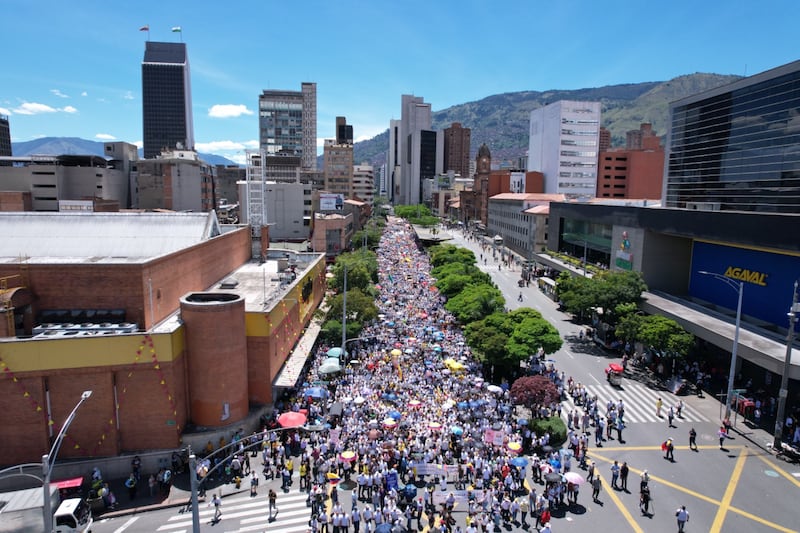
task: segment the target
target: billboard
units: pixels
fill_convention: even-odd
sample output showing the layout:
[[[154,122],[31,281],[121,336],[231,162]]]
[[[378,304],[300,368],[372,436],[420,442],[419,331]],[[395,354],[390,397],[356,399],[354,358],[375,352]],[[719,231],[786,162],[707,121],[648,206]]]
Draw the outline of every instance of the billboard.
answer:
[[[344,198],[344,194],[324,193],[320,193],[320,211],[341,211],[343,207]]]
[[[782,328],[788,328],[787,313],[791,305],[794,281],[800,277],[800,257],[786,254],[695,241],[693,245],[690,280],[690,294],[694,297],[702,299],[732,310],[736,310],[738,295],[738,282],[743,281],[742,314],[763,320]],[[732,286],[711,276],[700,274],[700,270],[722,275],[732,280]]]

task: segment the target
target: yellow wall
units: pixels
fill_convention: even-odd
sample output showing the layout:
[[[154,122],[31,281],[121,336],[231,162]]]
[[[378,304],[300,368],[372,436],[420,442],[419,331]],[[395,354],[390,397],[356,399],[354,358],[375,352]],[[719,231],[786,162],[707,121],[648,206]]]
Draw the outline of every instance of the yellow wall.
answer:
[[[146,334],[138,333],[98,337],[87,337],[67,339],[37,339],[13,340],[0,342],[0,356],[16,373],[25,372],[50,372],[54,370],[99,367],[132,364],[137,362],[137,350],[142,352],[138,355],[139,362],[151,360],[152,354]],[[150,336],[153,342],[153,349],[159,361],[170,362],[179,357],[184,349],[183,328],[170,334],[155,334]]]

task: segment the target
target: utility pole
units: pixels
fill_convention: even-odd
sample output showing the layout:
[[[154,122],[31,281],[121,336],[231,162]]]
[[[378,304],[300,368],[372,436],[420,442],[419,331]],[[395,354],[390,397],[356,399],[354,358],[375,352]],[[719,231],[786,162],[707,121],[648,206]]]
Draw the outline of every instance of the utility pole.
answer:
[[[798,281],[795,281],[793,288],[792,305],[788,313],[789,321],[789,326],[787,334],[787,341],[785,357],[781,382],[775,426],[773,449],[781,452],[782,444],[783,425],[785,420],[785,412],[788,393],[788,381],[793,348],[795,324],[797,319],[797,314],[800,310],[797,297],[798,287]]]

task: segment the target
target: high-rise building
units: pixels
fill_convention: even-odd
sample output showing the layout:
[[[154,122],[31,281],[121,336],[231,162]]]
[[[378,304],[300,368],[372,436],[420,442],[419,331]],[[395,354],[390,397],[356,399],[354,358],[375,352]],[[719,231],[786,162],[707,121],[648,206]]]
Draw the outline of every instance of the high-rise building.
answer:
[[[175,150],[194,150],[194,137],[189,64],[186,43],[168,43],[147,41],[142,68],[143,152],[146,159],[156,158],[162,151]]]
[[[798,111],[800,107],[800,60],[675,102],[670,104],[671,126],[668,135],[662,200],[665,206],[704,210],[726,210],[789,213],[800,213],[800,141]]]
[[[8,116],[4,115],[0,115],[0,156],[12,156],[12,152],[10,132],[10,126]]]
[[[336,118],[336,143],[341,145],[342,144],[353,144],[353,126],[346,123],[346,117],[338,116]]]
[[[326,139],[324,146],[324,169],[325,183],[324,188],[327,192],[344,195],[345,198],[352,198],[354,193],[353,188],[353,144],[339,144],[335,139]]]
[[[631,130],[626,133],[626,148],[610,148],[600,151],[599,158],[596,198],[661,199],[664,162],[664,150],[660,143],[660,139],[652,130],[651,124],[643,123],[638,130]]]
[[[599,102],[577,101],[563,100],[531,111],[530,127],[528,170],[539,171],[545,175],[545,194],[564,194],[569,198],[589,198],[595,195],[597,176],[597,163],[600,129],[601,110]]]
[[[390,127],[389,153],[387,171],[392,174],[388,181],[392,189],[388,191],[390,199],[394,204],[414,205],[423,202],[423,180],[434,179],[437,173],[441,173],[443,162],[443,143],[431,126],[431,105],[422,98],[411,95],[401,95],[401,121],[391,120]]]
[[[455,122],[449,128],[444,129],[444,161],[443,170],[446,172],[451,170],[463,177],[469,177],[471,129],[462,127],[461,123]]]
[[[291,156],[300,158],[302,168],[316,170],[317,105],[316,100],[316,83],[303,82],[300,91],[276,90],[264,90],[259,97],[259,146],[266,156]]]
[[[375,179],[373,166],[367,162],[363,162],[353,167],[353,194],[354,196],[372,206],[375,196]]]

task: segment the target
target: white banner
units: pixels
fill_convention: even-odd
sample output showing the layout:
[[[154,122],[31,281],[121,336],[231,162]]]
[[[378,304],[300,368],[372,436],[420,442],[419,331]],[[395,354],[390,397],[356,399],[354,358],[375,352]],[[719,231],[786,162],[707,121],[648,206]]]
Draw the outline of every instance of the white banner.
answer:
[[[433,499],[434,505],[438,508],[440,505],[445,503],[450,493],[453,493],[455,501],[454,511],[466,512],[469,510],[468,499],[468,490],[450,490],[446,491],[436,490],[433,493]],[[483,490],[471,490],[472,494],[477,501],[483,497]]]

